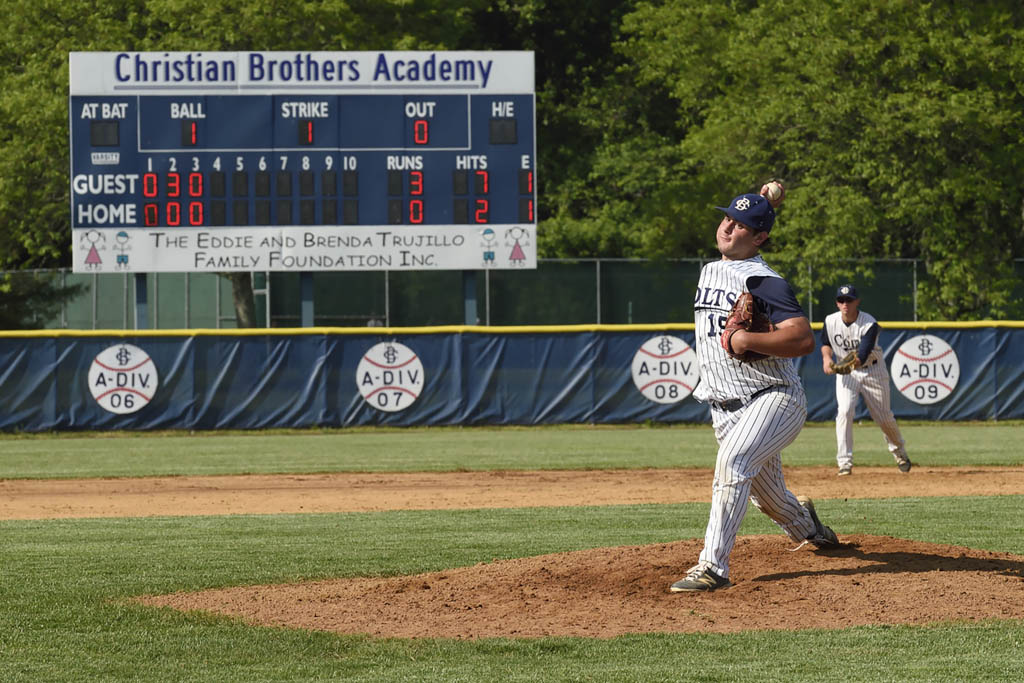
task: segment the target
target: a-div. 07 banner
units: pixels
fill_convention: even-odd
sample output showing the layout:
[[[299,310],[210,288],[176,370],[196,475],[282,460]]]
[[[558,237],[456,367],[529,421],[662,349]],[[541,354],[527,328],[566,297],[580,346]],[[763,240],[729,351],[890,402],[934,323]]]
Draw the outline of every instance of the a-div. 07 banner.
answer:
[[[75,272],[182,272],[536,268],[536,158],[533,52],[221,52],[131,53],[98,52],[70,54],[71,205]]]

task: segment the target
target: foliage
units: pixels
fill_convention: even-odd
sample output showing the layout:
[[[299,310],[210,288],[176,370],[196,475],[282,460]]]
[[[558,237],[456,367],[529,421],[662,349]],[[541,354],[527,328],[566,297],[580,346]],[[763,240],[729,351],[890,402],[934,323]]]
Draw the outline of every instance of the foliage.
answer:
[[[0,329],[7,330],[38,329],[58,314],[62,303],[80,294],[84,289],[83,285],[64,286],[45,274],[32,273],[8,272],[0,276]]]
[[[790,192],[772,240],[779,263],[810,262],[818,273],[836,259],[857,256],[923,258],[929,267],[919,298],[924,319],[1002,318],[1012,310],[1013,271],[1008,256],[1024,252],[1022,172],[1024,164],[1024,54],[1014,48],[1024,37],[1024,11],[1017,2],[953,3],[878,2],[859,0],[841,3],[737,2],[643,3],[623,20],[623,37],[616,45],[625,63],[607,85],[593,122],[605,132],[586,184],[602,188],[603,196],[581,194],[558,208],[554,231],[565,251],[616,242],[626,245],[622,255],[688,256],[713,253],[712,230],[717,218],[711,208],[773,176],[785,178]],[[675,108],[673,125],[658,127],[655,109],[666,94]],[[800,281],[803,290],[825,283]]]
[[[772,176],[785,178],[789,191],[771,247],[771,259],[806,292],[830,283],[802,273],[826,273],[839,257],[924,259],[919,300],[923,319],[1003,318],[1014,314],[1012,257],[1024,257],[1024,88],[1024,9],[1017,0],[966,3],[856,0],[795,3],[778,0],[687,0],[683,2],[600,0],[583,4],[536,0],[326,0],[315,2],[196,0],[36,0],[30,3],[8,2],[0,34],[0,226],[0,268],[48,267],[68,264],[67,52],[74,50],[193,50],[532,49],[537,55],[538,173],[541,257],[714,257],[714,208]],[[834,277],[869,276],[864,268],[840,271]]]
[[[469,15],[484,5],[482,0],[455,4],[444,0],[330,0],[298,3],[269,0],[241,3],[217,0],[96,0],[69,4],[58,0],[40,0],[29,3],[8,3],[4,24],[0,28],[0,83],[6,96],[0,104],[0,226],[0,268],[67,266],[70,260],[67,111],[69,51],[260,50],[297,50],[436,49],[456,43],[470,30]],[[241,325],[252,317],[251,281],[247,273],[231,278]]]

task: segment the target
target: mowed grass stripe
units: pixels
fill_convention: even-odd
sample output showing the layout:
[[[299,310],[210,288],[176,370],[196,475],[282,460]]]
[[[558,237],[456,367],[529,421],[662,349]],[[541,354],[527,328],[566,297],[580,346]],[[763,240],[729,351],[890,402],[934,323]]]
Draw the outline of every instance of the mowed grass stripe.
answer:
[[[692,468],[712,468],[717,447],[709,425],[682,425],[666,427],[620,426],[577,426],[530,428],[441,428],[185,434],[181,433],[0,437],[0,478],[69,478],[278,473],[458,471],[463,470],[514,470]],[[921,466],[1014,466],[1024,464],[1024,449],[1020,445],[1021,425],[1014,423],[927,423],[902,426],[912,460]],[[834,465],[836,442],[832,423],[807,425],[793,444],[783,452],[786,466]],[[855,466],[890,466],[892,462],[879,429],[868,421],[854,428]]]

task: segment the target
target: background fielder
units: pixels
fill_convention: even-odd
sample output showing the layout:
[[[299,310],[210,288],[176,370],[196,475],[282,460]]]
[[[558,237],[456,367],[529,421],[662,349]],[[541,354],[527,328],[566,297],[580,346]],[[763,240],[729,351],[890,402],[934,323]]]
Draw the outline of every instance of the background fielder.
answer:
[[[857,355],[853,371],[836,375],[836,397],[838,406],[836,423],[838,475],[843,476],[852,473],[853,459],[853,420],[858,396],[863,396],[869,413],[873,421],[880,426],[889,449],[902,473],[909,472],[912,464],[905,450],[905,443],[891,409],[889,376],[885,366],[883,350],[877,343],[879,325],[874,317],[859,309],[860,299],[853,284],[845,284],[838,288],[836,298],[838,311],[826,317],[821,335],[823,370],[826,374],[835,374],[833,363],[850,351],[855,351]]]
[[[709,403],[718,449],[709,519],[703,548],[697,564],[669,588],[671,592],[709,591],[729,586],[729,558],[749,500],[796,542],[810,542],[820,548],[840,546],[834,532],[820,523],[810,499],[796,497],[785,487],[780,452],[796,438],[806,419],[806,396],[791,358],[812,352],[814,345],[813,332],[788,283],[772,270],[758,253],[775,221],[774,207],[763,195],[745,194],[733,199],[719,225],[715,237],[722,258],[702,267],[695,299],[695,346],[701,378],[694,397]],[[776,329],[761,333],[737,331],[723,338],[722,333],[735,301],[745,291],[756,296]],[[748,363],[738,360],[725,349],[726,343],[736,356],[752,350],[768,356]],[[780,204],[784,195],[781,186],[773,193],[767,184],[761,191]]]

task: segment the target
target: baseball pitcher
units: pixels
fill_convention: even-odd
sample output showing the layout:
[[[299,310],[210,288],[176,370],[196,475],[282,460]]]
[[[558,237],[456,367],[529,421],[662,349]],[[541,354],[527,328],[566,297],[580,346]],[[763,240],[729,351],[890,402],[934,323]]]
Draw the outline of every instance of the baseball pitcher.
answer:
[[[729,586],[729,558],[749,501],[774,521],[795,542],[829,549],[840,545],[834,532],[820,522],[810,499],[795,496],[785,487],[780,452],[797,437],[806,419],[806,398],[792,359],[814,351],[814,336],[789,284],[765,263],[759,252],[775,221],[775,209],[785,193],[780,183],[768,183],[759,193],[736,196],[728,207],[718,207],[724,214],[715,237],[722,258],[702,268],[695,299],[695,343],[701,379],[694,397],[709,404],[718,447],[709,520],[704,545],[697,564],[669,588],[672,593],[710,591]]]

